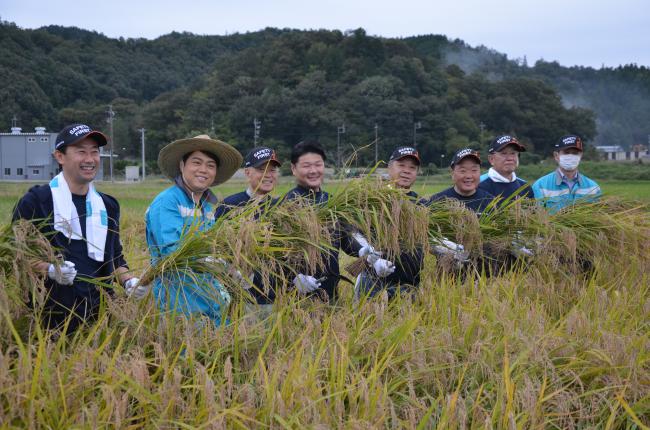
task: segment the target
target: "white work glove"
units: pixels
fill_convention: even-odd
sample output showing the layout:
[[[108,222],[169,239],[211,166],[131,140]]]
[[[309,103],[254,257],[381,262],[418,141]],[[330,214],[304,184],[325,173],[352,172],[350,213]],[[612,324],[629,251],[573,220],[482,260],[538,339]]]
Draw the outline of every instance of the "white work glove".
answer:
[[[140,285],[140,279],[134,277],[127,280],[124,284],[124,286],[127,296],[136,298],[137,300],[141,299],[147,295],[152,285]]]
[[[465,250],[463,245],[449,240],[444,237],[438,244],[434,246],[434,250],[437,254],[444,255],[450,255],[459,263],[464,263],[468,261],[469,254]]]
[[[517,258],[526,258],[534,256],[534,251],[531,249],[525,246],[525,243],[522,237],[522,232],[518,230],[515,234],[513,239],[511,243],[511,254]]]
[[[53,280],[59,284],[64,285],[72,285],[75,278],[77,274],[77,270],[75,268],[75,264],[69,261],[64,261],[62,265],[57,267],[52,264],[48,265],[48,277]]]
[[[245,289],[250,289],[251,285],[248,281],[242,274],[239,270],[234,269],[225,259],[221,258],[216,258],[209,256],[202,259],[203,263],[213,265],[218,264],[224,267],[224,269],[228,271],[229,276],[238,284]],[[252,276],[249,278],[252,279]]]
[[[381,278],[386,277],[393,273],[395,270],[395,265],[391,262],[385,259],[377,258],[372,264],[374,270],[377,276]]]
[[[300,294],[306,294],[314,291],[319,288],[321,284],[315,277],[299,273],[293,280],[293,284]]]
[[[354,239],[362,246],[358,253],[361,258],[365,257],[367,262],[372,265],[375,272],[378,277],[387,277],[395,271],[395,265],[390,261],[381,258],[381,253],[376,251],[368,242],[364,236],[357,232],[353,234]]]

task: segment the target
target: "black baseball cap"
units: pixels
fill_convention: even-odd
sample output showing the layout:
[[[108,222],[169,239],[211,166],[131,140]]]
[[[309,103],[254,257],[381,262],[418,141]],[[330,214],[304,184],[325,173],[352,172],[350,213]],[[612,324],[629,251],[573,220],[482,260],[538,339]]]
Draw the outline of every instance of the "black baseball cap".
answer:
[[[388,162],[401,159],[407,157],[411,157],[415,159],[418,165],[420,165],[420,160],[419,153],[415,147],[409,146],[402,146],[395,149],[392,153]]]
[[[452,159],[450,166],[452,168],[462,160],[465,158],[470,157],[474,158],[481,165],[480,153],[474,149],[468,148],[464,148],[455,153],[454,157]]]
[[[509,145],[513,145],[518,152],[525,152],[526,148],[514,137],[510,135],[500,135],[495,138],[490,144],[488,149],[488,153],[493,154],[500,151],[500,150]]]
[[[107,137],[102,133],[96,130],[91,129],[90,127],[84,124],[74,124],[67,126],[58,134],[55,145],[55,150],[59,150],[65,146],[68,146],[85,139],[88,138],[95,140],[100,147],[107,145],[108,141]]]
[[[249,151],[244,159],[244,167],[258,167],[268,162],[273,162],[280,166],[281,162],[277,159],[275,151],[273,149],[266,147],[257,147]]]
[[[580,136],[576,135],[566,135],[561,137],[555,145],[556,150],[571,148],[576,148],[581,151],[583,151],[583,142]]]

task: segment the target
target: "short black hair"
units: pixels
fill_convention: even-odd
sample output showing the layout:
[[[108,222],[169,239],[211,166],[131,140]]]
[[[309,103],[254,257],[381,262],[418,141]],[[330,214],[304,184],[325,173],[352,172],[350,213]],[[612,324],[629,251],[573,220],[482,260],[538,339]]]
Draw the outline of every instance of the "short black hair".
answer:
[[[218,168],[220,164],[220,162],[218,158],[215,154],[208,152],[200,150],[197,150],[186,153],[182,158],[183,163],[185,163],[189,157],[189,156],[195,152],[200,152],[205,155],[212,159],[217,165]]]
[[[299,158],[303,155],[310,153],[314,153],[320,155],[323,159],[323,161],[326,161],[326,157],[325,152],[323,148],[320,143],[314,140],[309,140],[307,141],[302,141],[297,144],[292,148],[291,155],[290,159],[292,164],[296,164]]]

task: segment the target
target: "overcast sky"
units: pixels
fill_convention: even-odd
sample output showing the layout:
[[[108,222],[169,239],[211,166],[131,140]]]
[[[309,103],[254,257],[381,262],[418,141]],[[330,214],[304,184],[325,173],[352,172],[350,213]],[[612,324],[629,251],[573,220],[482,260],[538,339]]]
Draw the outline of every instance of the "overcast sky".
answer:
[[[541,58],[548,61],[555,60],[566,66],[577,65],[597,67],[633,63],[650,67],[650,0],[484,0],[356,0],[319,1],[301,0],[211,0],[102,0],[73,1],[63,0],[0,0],[0,16],[2,20],[14,22],[21,28],[36,28],[46,25],[74,26],[100,32],[111,37],[137,37],[154,38],[172,31],[187,31],[197,34],[219,35],[258,30],[266,27],[345,30],[363,27],[369,34],[393,37],[427,34],[443,34],[453,39],[459,38],[474,46],[481,44],[507,54],[509,58],[527,57],[530,64]]]

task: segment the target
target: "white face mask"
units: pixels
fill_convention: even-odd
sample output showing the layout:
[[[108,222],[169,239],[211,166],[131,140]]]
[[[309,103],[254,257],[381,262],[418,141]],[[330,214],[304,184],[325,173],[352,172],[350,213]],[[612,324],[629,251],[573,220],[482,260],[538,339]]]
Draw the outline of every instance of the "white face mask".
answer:
[[[579,164],[581,159],[581,155],[573,154],[563,154],[559,156],[559,166],[564,170],[571,171],[576,170]]]

